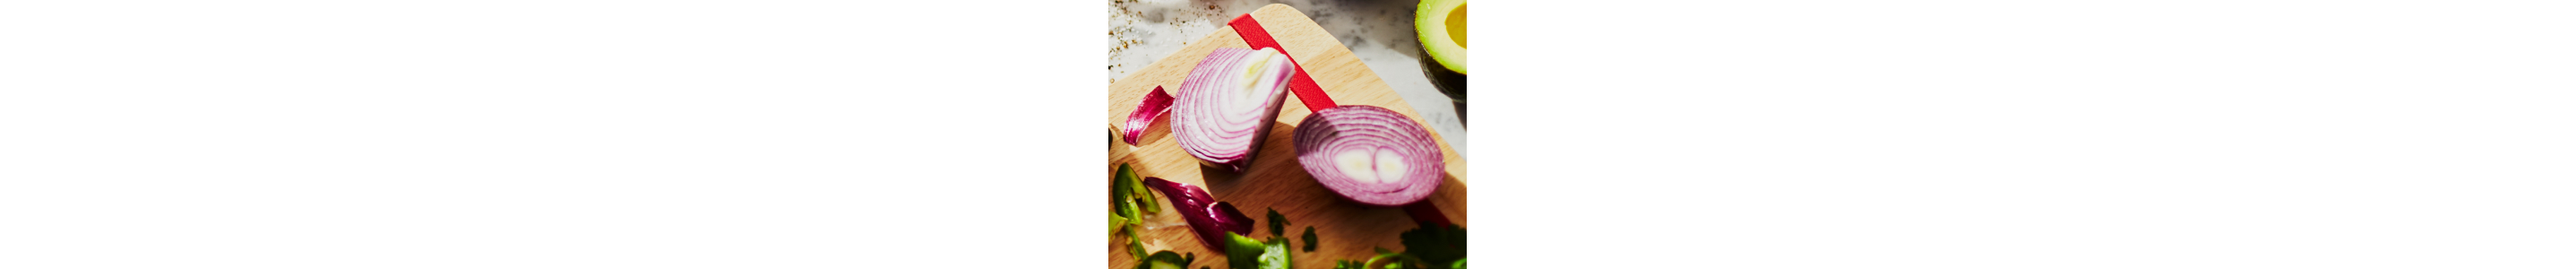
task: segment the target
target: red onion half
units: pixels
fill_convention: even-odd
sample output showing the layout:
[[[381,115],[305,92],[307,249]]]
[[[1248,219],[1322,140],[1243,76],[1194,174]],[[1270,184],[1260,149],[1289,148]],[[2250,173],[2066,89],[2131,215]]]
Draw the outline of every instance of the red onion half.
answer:
[[[1294,133],[1294,141],[1299,163],[1322,185],[1347,199],[1366,204],[1382,206],[1399,206],[1423,200],[1442,184],[1445,171],[1444,156],[1428,131],[1408,117],[1382,107],[1359,105],[1345,105],[1316,111],[1301,121]]]
[[[1179,87],[1178,101],[1173,110],[1172,133],[1185,151],[1201,160],[1208,166],[1238,172],[1249,166],[1250,159],[1274,121],[1286,95],[1286,83],[1295,69],[1286,55],[1267,49],[1217,48],[1194,68]]]

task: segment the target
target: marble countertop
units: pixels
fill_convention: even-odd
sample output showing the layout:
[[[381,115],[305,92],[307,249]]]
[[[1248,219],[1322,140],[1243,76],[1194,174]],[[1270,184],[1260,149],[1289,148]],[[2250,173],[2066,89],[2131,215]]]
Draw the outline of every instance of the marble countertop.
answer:
[[[1417,1],[1326,0],[1110,0],[1108,81],[1113,82],[1182,48],[1183,43],[1213,33],[1236,15],[1248,13],[1268,4],[1277,3],[1297,8],[1326,29],[1411,105],[1462,158],[1468,156],[1467,135],[1458,106],[1433,86],[1424,72],[1419,44],[1414,34],[1411,20]]]

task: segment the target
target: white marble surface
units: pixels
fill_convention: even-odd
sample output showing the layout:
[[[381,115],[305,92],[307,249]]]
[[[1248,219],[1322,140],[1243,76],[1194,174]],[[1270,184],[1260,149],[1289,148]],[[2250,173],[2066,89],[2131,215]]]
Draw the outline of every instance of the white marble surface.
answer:
[[[1449,98],[1437,91],[1423,72],[1418,43],[1412,30],[1412,17],[1417,1],[1395,0],[1111,0],[1109,14],[1109,79],[1111,83],[1137,68],[1141,68],[1178,50],[1186,43],[1214,32],[1235,16],[1253,11],[1267,4],[1278,3],[1297,8],[1337,38],[1402,97],[1464,158],[1468,153],[1467,134],[1458,111]]]

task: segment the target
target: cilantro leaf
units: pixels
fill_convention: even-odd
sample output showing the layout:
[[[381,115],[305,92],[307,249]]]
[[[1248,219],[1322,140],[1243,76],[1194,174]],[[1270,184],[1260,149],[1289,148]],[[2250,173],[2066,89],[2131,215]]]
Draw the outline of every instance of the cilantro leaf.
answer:
[[[1269,209],[1267,213],[1267,218],[1270,223],[1268,226],[1272,232],[1274,237],[1284,236],[1286,230],[1284,230],[1288,223],[1287,219],[1277,211],[1274,209]]]
[[[1300,237],[1304,240],[1305,244],[1302,250],[1306,252],[1312,252],[1316,250],[1317,246],[1316,242],[1318,238],[1313,226],[1308,226]]]
[[[1404,232],[1399,235],[1405,248],[1405,253],[1418,257],[1426,264],[1446,267],[1464,259],[1467,252],[1465,248],[1467,237],[1466,233],[1462,227],[1445,225],[1439,225],[1425,222],[1420,224],[1418,228]]]

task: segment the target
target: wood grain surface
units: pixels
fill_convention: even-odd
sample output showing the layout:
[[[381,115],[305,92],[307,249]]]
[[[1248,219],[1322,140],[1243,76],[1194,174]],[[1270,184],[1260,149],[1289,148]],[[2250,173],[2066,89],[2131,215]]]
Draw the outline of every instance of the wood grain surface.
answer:
[[[1329,268],[1336,259],[1363,260],[1374,254],[1375,247],[1403,251],[1398,234],[1418,226],[1401,208],[1369,206],[1344,200],[1314,181],[1296,161],[1292,141],[1294,126],[1311,112],[1291,93],[1253,160],[1253,166],[1239,175],[1202,168],[1196,158],[1183,151],[1169,133],[1170,114],[1159,117],[1137,147],[1118,142],[1110,151],[1110,164],[1096,180],[1106,181],[1120,164],[1129,164],[1141,177],[1153,177],[1205,187],[1217,200],[1230,203],[1259,221],[1251,237],[1268,238],[1271,234],[1265,212],[1275,209],[1290,221],[1284,236],[1298,252],[1292,254],[1297,268]],[[1407,115],[1423,126],[1429,126],[1413,109],[1334,37],[1299,11],[1286,5],[1270,4],[1251,14],[1339,105],[1377,105]],[[1231,28],[1222,28],[1109,86],[1107,123],[1116,131],[1143,96],[1159,86],[1173,92],[1200,60],[1217,47],[1249,48]],[[1161,200],[1162,213],[1148,217],[1141,236],[1149,252],[1163,250],[1194,254],[1198,258],[1186,268],[1227,268],[1224,254],[1202,244],[1165,198]],[[1463,226],[1467,224],[1464,174],[1466,163],[1446,142],[1441,142],[1447,179],[1429,199],[1446,217]],[[1137,264],[1126,251],[1124,234],[1111,234],[1103,247],[1109,251],[1110,268],[1132,268]],[[1316,251],[1304,252],[1306,242],[1297,237],[1311,225],[1319,237]],[[1106,191],[1094,191],[1103,197],[1091,201],[1106,201]]]

